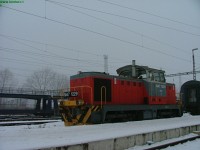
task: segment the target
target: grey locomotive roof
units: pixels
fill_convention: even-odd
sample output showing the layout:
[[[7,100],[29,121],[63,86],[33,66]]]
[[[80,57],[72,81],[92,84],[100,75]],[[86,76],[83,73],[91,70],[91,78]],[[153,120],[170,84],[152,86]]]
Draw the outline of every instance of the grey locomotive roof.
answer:
[[[130,65],[127,65],[125,66],[124,66],[116,70],[118,75],[131,76],[132,71],[132,67],[134,66]],[[157,69],[151,68],[150,68],[147,66],[141,66],[135,65],[136,71],[136,72],[140,73],[138,72],[142,73],[143,71],[145,74],[146,71],[151,72],[160,72],[165,73],[165,71]]]
[[[150,72],[154,71],[157,72],[163,72],[164,74],[165,71],[157,69],[151,68],[150,68],[147,66],[141,66],[135,65],[136,69],[138,72],[144,70],[146,70]],[[120,68],[119,68],[116,70],[119,75],[120,75],[125,72],[130,73],[132,72],[132,65],[127,65],[125,66],[124,66]]]
[[[119,76],[114,76],[115,75],[110,75],[104,72],[80,72],[76,75],[71,76],[71,79],[80,78],[82,78],[88,76],[95,76],[109,78],[113,78],[113,77],[117,78],[121,78],[123,77],[118,77],[122,75],[123,75],[127,76],[126,77],[127,80],[127,77],[131,77],[132,69],[132,65],[128,65],[124,66],[116,70],[117,74],[118,73]],[[164,73],[165,71],[157,69],[151,68],[150,68],[147,66],[141,66],[135,65],[137,73],[138,72],[146,72],[144,71],[153,72],[162,72]]]

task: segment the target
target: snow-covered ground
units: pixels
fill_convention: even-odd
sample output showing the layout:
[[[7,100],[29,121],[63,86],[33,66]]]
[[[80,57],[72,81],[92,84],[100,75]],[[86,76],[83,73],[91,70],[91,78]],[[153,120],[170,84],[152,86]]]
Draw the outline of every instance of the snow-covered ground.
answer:
[[[91,125],[75,126],[69,127],[65,127],[63,122],[48,123],[39,125],[31,125],[9,126],[4,126],[0,127],[0,150],[34,149],[41,148],[45,148],[58,146],[71,145],[89,142],[90,141],[96,141],[104,139],[108,139],[117,137],[121,137],[141,133],[151,132],[161,130],[181,127],[191,125],[200,124],[200,116],[196,116],[184,115],[183,117],[179,118],[162,119],[131,122],[121,123],[107,124]]]

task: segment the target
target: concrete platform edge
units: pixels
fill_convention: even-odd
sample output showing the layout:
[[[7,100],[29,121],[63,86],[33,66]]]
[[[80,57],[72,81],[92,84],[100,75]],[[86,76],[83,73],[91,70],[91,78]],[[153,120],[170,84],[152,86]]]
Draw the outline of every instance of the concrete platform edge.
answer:
[[[200,131],[200,125],[193,125],[191,126],[181,127],[179,128],[169,129],[158,131],[146,133],[139,134],[122,137],[118,137],[116,138],[103,140],[90,142],[81,144],[73,145],[69,145],[57,147],[43,148],[40,149],[42,150],[123,150],[128,148],[133,147],[137,145],[144,145],[149,141],[155,142],[159,142],[165,140],[175,138],[182,136],[187,135],[194,132],[195,131]]]

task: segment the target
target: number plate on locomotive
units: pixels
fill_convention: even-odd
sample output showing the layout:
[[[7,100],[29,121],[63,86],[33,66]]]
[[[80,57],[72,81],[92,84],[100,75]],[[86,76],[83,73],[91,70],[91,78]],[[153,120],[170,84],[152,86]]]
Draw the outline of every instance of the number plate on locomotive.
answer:
[[[78,91],[72,91],[68,92],[65,92],[65,97],[77,97],[78,95]]]

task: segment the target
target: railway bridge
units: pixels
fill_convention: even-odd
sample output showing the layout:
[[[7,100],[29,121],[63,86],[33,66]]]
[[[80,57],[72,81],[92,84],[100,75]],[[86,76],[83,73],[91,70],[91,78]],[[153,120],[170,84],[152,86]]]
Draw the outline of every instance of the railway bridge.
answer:
[[[59,111],[58,104],[58,100],[63,98],[62,93],[61,95],[61,90],[49,90],[43,91],[26,89],[24,88],[18,88],[16,89],[14,88],[9,87],[7,88],[0,89],[0,99],[4,98],[17,98],[31,100],[36,100],[36,105],[35,109],[0,109],[0,114],[32,114],[45,116],[49,116],[54,115],[54,116],[58,115]]]

